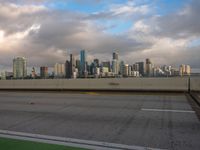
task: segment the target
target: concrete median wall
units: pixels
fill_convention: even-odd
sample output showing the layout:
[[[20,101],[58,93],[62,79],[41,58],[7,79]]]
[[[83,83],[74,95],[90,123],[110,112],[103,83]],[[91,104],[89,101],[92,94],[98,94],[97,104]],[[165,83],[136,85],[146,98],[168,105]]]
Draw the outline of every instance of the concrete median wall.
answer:
[[[200,77],[192,77],[190,80],[190,90],[193,91],[200,91]]]
[[[124,78],[102,79],[59,79],[29,80],[0,80],[0,89],[21,90],[19,89],[36,90],[120,90],[124,91],[128,90],[139,91],[188,91],[188,88],[189,82],[188,78],[180,78],[176,77],[178,78]],[[200,82],[200,78],[194,80],[191,80],[192,89],[198,90],[200,91],[198,83],[196,86],[197,80],[199,84]]]

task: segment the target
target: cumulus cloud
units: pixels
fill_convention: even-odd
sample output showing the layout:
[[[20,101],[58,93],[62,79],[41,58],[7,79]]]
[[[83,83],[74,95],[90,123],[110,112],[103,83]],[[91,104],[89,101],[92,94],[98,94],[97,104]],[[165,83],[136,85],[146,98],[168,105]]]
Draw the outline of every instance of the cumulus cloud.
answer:
[[[198,0],[195,0],[191,1],[190,5],[187,5],[176,13],[175,14],[171,14],[164,16],[157,17],[155,20],[157,23],[157,25],[163,30],[161,30],[155,33],[160,34],[163,36],[166,36],[174,38],[185,38],[197,36],[200,36],[200,22],[199,18],[198,20],[200,11],[199,9],[200,5],[200,1]]]
[[[134,3],[130,3],[130,1],[127,5],[123,6],[119,5],[118,7],[118,5],[112,8],[111,11],[112,12],[116,15],[123,14],[127,15],[131,14],[136,13],[146,14],[149,10],[147,5],[137,6],[134,5]]]
[[[43,65],[52,66],[57,62],[65,62],[69,55],[69,53],[73,53],[78,56],[80,49],[86,49],[88,53],[88,58],[92,59],[98,57],[102,60],[111,60],[111,54],[114,50],[118,50],[122,59],[126,60],[128,63],[132,63],[143,60],[148,57],[152,58],[156,64],[166,64],[177,65],[182,63],[186,63],[190,64],[194,67],[200,68],[199,60],[200,56],[199,50],[199,46],[193,47],[188,46],[192,40],[200,38],[199,32],[200,22],[197,18],[200,11],[199,9],[200,3],[197,1],[193,1],[183,8],[174,13],[161,16],[156,14],[148,16],[149,11],[151,11],[149,5],[138,5],[130,1],[122,5],[123,4],[112,5],[102,11],[91,14],[66,10],[52,10],[43,4],[48,0],[28,1],[21,1],[21,4],[11,0],[7,1],[6,3],[0,0],[0,20],[4,20],[0,22],[0,66],[12,66],[12,59],[16,56],[23,56],[27,57],[29,66],[34,66],[38,67]],[[118,34],[113,34],[106,31],[106,27],[103,23],[99,24],[97,22],[101,20],[108,21],[111,19],[120,19],[123,21],[130,21],[134,24],[128,31]],[[98,5],[101,1],[95,1]]]
[[[92,19],[116,19],[131,20],[137,18],[146,16],[150,10],[149,6],[147,5],[137,5],[132,1],[128,1],[127,3],[123,4],[111,4],[109,8],[108,6],[108,9],[103,11],[93,13],[87,16],[87,18]]]
[[[21,15],[26,14],[26,15],[35,13],[41,11],[42,11],[46,9],[45,7],[41,5],[42,6],[38,5],[37,6],[35,5],[19,5],[11,3],[7,3],[9,4],[0,4],[0,11],[1,17],[10,18],[15,18],[20,16]]]
[[[148,42],[152,43],[152,46],[145,49],[136,53],[141,57],[134,57],[134,59],[140,58],[144,58],[150,56],[158,64],[171,64],[175,66],[182,63],[186,63],[191,65],[193,67],[199,68],[200,66],[199,62],[200,54],[200,45],[189,46],[192,41],[200,38],[200,22],[197,18],[199,13],[200,2],[194,0],[189,4],[185,6],[178,11],[174,13],[168,14],[163,16],[157,15],[144,19],[136,21],[130,31],[129,35],[136,40],[144,43]],[[133,54],[128,56],[134,56],[136,55],[135,51]]]

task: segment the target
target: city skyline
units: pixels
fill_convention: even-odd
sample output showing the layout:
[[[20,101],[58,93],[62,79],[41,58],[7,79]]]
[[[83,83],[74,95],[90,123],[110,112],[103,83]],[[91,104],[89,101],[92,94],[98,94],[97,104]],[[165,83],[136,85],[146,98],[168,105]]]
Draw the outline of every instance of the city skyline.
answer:
[[[70,0],[57,2],[53,0],[29,1],[20,0],[16,2],[11,0],[5,1],[0,0],[0,19],[5,21],[0,21],[0,70],[12,70],[12,59],[17,56],[24,56],[29,60],[27,65],[31,67],[49,66],[53,66],[57,63],[65,62],[66,58],[71,53],[78,55],[80,50],[85,49],[87,52],[89,62],[96,58],[107,61],[112,61],[110,54],[116,49],[120,55],[120,59],[124,60],[128,63],[143,61],[147,58],[150,58],[159,65],[165,64],[179,67],[182,64],[189,64],[193,68],[199,69],[200,65],[199,61],[200,57],[200,35],[199,30],[200,24],[198,18],[200,2],[198,0],[168,1],[165,0],[161,2],[157,1],[143,0],[108,1],[93,1],[89,0],[83,1],[72,1]]]
[[[16,68],[14,64],[15,61],[18,60],[24,59],[26,64],[26,72],[27,76],[33,74],[33,69],[35,74],[38,76],[44,77],[45,76],[40,73],[44,74],[44,70],[47,70],[48,75],[49,75],[53,73],[56,77],[60,69],[61,73],[58,77],[64,77],[68,74],[69,77],[72,78],[72,72],[76,72],[76,68],[80,75],[84,76],[88,71],[88,67],[95,67],[100,68],[104,66],[108,67],[108,72],[114,72],[115,74],[120,73],[122,73],[121,69],[123,69],[119,66],[123,65],[125,67],[126,65],[131,66],[133,70],[138,70],[143,77],[144,75],[144,69],[147,69],[149,67],[148,64],[153,64],[154,65],[149,68],[154,68],[171,67],[174,69],[178,70],[183,65],[189,65],[190,67],[190,64],[179,64],[175,66],[171,65],[167,65],[165,64],[157,65],[160,63],[154,62],[152,63],[152,59],[150,58],[146,58],[142,60],[135,62],[137,61],[132,61],[131,63],[127,63],[127,61],[122,59],[117,51],[113,51],[113,52],[110,56],[110,60],[101,59],[94,57],[94,59],[89,61],[88,62],[87,55],[88,55],[86,50],[80,50],[80,51],[79,55],[70,54],[66,59],[64,62],[58,61],[52,66],[50,66],[43,64],[40,66],[32,66],[28,65],[31,64],[27,58],[23,56],[18,56],[13,58],[12,63],[13,61],[12,67],[10,66],[11,69],[6,70],[0,70],[0,74],[5,72],[9,73],[13,72],[14,74],[14,68]],[[83,71],[81,63],[81,59],[84,59],[84,65],[85,63],[84,69],[84,73]],[[192,69],[194,68],[190,68],[191,73],[198,73],[198,70],[197,72]],[[66,68],[67,68],[69,67],[68,73],[66,72]],[[146,64],[148,66],[142,66],[140,65],[143,65]],[[73,66],[71,66],[71,62],[73,62]],[[107,62],[108,63],[110,64],[108,66]],[[146,71],[149,72],[150,74],[150,71]],[[145,64],[141,64],[142,63],[143,63]],[[141,68],[141,67],[142,67],[142,71]]]
[[[70,54],[70,57],[65,59],[67,60],[63,63],[56,63],[53,67],[53,69],[50,69],[51,67],[43,65],[37,69],[33,66],[31,70],[27,71],[29,66],[27,64],[27,59],[24,57],[15,57],[13,60],[13,72],[7,70],[1,71],[0,75],[0,79],[45,79],[52,78],[50,79],[57,78],[74,78],[72,79],[81,78],[107,78],[112,77],[116,78],[127,77],[168,77],[198,75],[198,74],[191,72],[191,66],[187,64],[182,64],[178,67],[166,65],[166,64],[159,66],[155,63],[149,58],[146,58],[145,61],[133,62],[129,64],[125,61],[120,58],[118,51],[114,51],[112,54],[112,61],[106,61],[96,58],[91,62],[87,62],[87,51],[81,50],[78,58],[75,54]],[[40,72],[37,72],[39,68]]]

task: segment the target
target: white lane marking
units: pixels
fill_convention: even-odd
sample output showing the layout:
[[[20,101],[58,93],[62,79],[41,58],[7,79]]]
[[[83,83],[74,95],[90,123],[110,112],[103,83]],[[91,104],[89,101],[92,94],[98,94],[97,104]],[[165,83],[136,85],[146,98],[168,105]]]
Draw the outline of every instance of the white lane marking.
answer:
[[[140,110],[145,111],[149,111],[162,112],[169,112],[182,113],[195,113],[195,111],[185,110],[177,110],[163,109],[147,109],[143,108]]]
[[[130,150],[162,150],[164,149],[153,148],[140,146],[130,145],[120,144],[104,142],[93,141],[85,140],[70,138],[60,137],[52,136],[37,134],[33,134],[29,133],[19,132],[4,130],[0,130],[0,137],[15,139],[31,141],[38,142],[46,143],[50,144],[54,144],[68,146],[77,147],[89,149],[102,150],[121,150],[125,149]]]

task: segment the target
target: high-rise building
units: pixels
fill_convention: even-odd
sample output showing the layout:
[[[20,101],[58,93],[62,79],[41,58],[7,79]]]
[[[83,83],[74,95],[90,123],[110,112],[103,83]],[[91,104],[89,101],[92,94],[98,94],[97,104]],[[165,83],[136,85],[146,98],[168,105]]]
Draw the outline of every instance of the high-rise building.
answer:
[[[34,66],[32,69],[31,76],[32,78],[36,78],[37,76]]]
[[[114,59],[118,60],[119,58],[119,54],[117,52],[113,52],[113,61]]]
[[[99,59],[94,59],[94,65],[97,67],[99,67]]]
[[[188,65],[186,65],[182,64],[179,68],[179,75],[182,76],[186,76],[191,74],[191,67]]]
[[[44,66],[43,66],[41,67],[40,68],[40,77],[44,79],[48,78],[48,67]]]
[[[120,74],[119,73],[119,54],[117,52],[113,52],[113,56],[112,65],[112,72],[116,75]]]
[[[150,77],[151,76],[153,76],[153,65],[150,59],[147,58],[146,61],[146,75]]]
[[[172,71],[172,67],[171,66],[163,65],[161,68],[164,73],[163,75],[166,76],[171,76],[172,74],[171,69]]]
[[[108,67],[102,67],[101,70],[102,73],[108,73],[109,71]]]
[[[128,67],[128,76],[132,76],[132,75],[133,70],[132,72],[132,66],[130,64]]]
[[[191,67],[188,65],[187,64],[185,68],[186,72],[184,72],[188,75],[192,74],[191,73]]]
[[[13,76],[13,72],[10,72],[6,71],[5,74],[6,72],[6,77],[7,79],[11,79]]]
[[[22,79],[26,77],[27,75],[27,62],[26,58],[22,57],[16,57],[18,58],[14,58],[13,61],[13,74],[15,79]]]
[[[6,74],[4,70],[2,73],[1,71],[0,78],[2,80],[6,80]]]
[[[95,77],[99,77],[100,73],[100,68],[99,67],[95,67],[94,72]]]
[[[139,65],[140,64],[137,63],[133,64],[133,71],[139,71]]]
[[[70,71],[70,61],[66,60],[65,65],[65,72],[66,78],[71,78]]]
[[[86,72],[87,68],[86,67],[86,55],[85,50],[81,50],[80,53],[80,71],[81,75],[83,75],[84,76]]]
[[[80,60],[78,59],[76,59],[76,67],[78,70],[80,76],[81,71],[81,67]]]
[[[140,65],[139,66],[139,73],[141,76],[145,76],[145,66],[144,62],[137,62],[136,64]]]
[[[5,71],[1,72],[0,76],[1,74],[1,80],[8,79],[12,79],[13,77],[13,72],[12,72]]]
[[[62,64],[56,63],[54,67],[54,74],[56,78],[61,78],[65,77],[65,64]]]
[[[73,54],[70,54],[70,77],[72,78],[76,78],[74,76],[76,72],[76,62],[75,58]]]
[[[116,75],[118,75],[119,71],[119,67],[118,60],[114,59],[112,61],[112,72]]]
[[[173,76],[179,76],[180,74],[179,69],[177,68],[173,68],[171,69],[172,75]]]
[[[96,67],[94,62],[92,62],[89,67],[88,74],[90,75],[94,75],[95,73],[95,71]]]
[[[124,76],[127,77],[129,76],[129,66],[130,65],[126,64],[124,66]]]
[[[124,61],[121,61],[119,65],[119,74],[123,76],[124,72],[124,68],[125,66]]]
[[[102,67],[107,67],[109,72],[111,72],[111,65],[110,61],[106,61],[101,63],[102,65]]]

